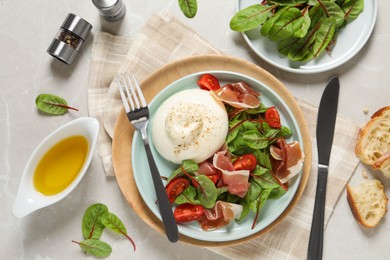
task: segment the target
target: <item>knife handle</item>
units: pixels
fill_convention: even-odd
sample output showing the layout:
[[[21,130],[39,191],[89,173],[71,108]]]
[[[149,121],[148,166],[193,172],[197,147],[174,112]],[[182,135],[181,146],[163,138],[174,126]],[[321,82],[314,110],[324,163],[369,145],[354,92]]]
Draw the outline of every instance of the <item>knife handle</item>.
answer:
[[[325,204],[326,192],[328,171],[328,167],[320,165],[318,169],[317,186],[315,198],[315,202],[312,222],[310,236],[309,240],[308,255],[308,260],[322,260],[323,244],[324,222]]]

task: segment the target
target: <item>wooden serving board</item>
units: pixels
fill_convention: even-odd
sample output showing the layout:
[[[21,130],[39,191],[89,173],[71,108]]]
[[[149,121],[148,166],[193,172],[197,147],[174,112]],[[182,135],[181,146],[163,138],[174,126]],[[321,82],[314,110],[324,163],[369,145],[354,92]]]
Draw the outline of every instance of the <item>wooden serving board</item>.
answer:
[[[221,55],[206,55],[204,56],[196,56],[177,61],[169,64],[156,71],[147,78],[141,84],[146,99],[148,104],[156,94],[171,83],[187,75],[202,71],[219,70],[230,71],[240,73],[256,79],[273,89],[284,101],[291,110],[297,121],[302,136],[305,155],[305,159],[301,181],[294,198],[284,212],[272,223],[264,229],[248,237],[232,241],[222,242],[212,242],[197,240],[180,234],[180,241],[183,242],[201,246],[222,246],[240,243],[259,236],[267,232],[277,225],[291,210],[296,204],[300,198],[306,186],[309,175],[312,156],[311,151],[310,137],[303,114],[300,108],[293,97],[284,85],[271,74],[256,65],[240,59]],[[165,233],[162,223],[150,210],[143,200],[137,189],[135,181],[133,177],[131,155],[132,141],[134,130],[127,118],[123,108],[118,117],[115,127],[112,148],[112,158],[116,178],[122,192],[128,202],[142,220],[156,230],[165,235]]]

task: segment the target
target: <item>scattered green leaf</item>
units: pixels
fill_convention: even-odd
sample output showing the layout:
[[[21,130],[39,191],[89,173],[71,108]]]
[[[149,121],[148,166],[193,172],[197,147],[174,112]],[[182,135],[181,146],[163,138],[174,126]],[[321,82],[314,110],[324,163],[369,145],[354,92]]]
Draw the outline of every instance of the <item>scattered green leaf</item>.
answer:
[[[49,114],[56,115],[62,115],[64,114],[70,109],[78,111],[78,109],[68,106],[66,100],[58,96],[51,94],[41,94],[39,95],[38,95],[35,101],[38,110]]]
[[[89,254],[100,257],[106,257],[110,255],[112,251],[112,249],[110,245],[100,240],[94,239],[89,239],[79,242],[73,240],[71,241],[79,245],[82,250]]]
[[[178,0],[179,6],[184,15],[188,18],[194,18],[197,12],[197,0]]]
[[[82,232],[84,236],[85,239],[100,239],[101,236],[105,227],[101,221],[101,216],[106,213],[108,213],[108,209],[106,205],[99,203],[95,204],[94,204],[87,208],[83,217],[82,222]]]
[[[136,246],[134,242],[127,234],[126,228],[122,221],[118,218],[115,214],[107,212],[108,213],[103,214],[101,218],[101,221],[105,227],[119,234],[124,235],[132,244],[135,252],[136,249]]]
[[[100,238],[105,228],[107,228],[117,233],[124,235],[132,244],[135,252],[136,246],[133,240],[128,236],[126,228],[122,221],[115,215],[108,210],[107,206],[101,203],[97,203],[88,207],[84,214],[82,221],[82,231],[85,241],[79,242],[72,240],[73,243],[79,244],[80,248],[89,254],[100,257],[105,257],[111,254],[111,246],[104,242],[100,240]]]

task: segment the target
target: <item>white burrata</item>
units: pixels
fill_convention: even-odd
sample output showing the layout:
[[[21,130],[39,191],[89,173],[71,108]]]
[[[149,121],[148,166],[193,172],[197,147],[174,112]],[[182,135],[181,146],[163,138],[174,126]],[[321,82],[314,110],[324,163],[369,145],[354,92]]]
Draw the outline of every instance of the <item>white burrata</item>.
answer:
[[[198,89],[189,89],[177,93],[168,98],[157,110],[152,123],[152,137],[155,148],[165,159],[177,164],[181,164],[183,160],[191,159],[198,163],[204,161],[213,155],[224,144],[226,136],[228,132],[228,115],[222,102],[214,98],[209,91]]]

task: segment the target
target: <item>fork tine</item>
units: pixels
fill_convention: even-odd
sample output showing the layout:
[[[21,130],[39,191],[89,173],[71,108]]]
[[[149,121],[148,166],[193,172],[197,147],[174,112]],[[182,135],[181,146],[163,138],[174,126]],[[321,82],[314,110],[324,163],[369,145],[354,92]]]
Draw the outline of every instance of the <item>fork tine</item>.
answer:
[[[118,75],[117,75],[116,79],[119,90],[123,105],[124,105],[126,113],[127,112],[131,111],[130,110],[130,108],[128,102],[126,98],[126,96],[123,90],[123,83],[121,82],[121,78],[123,78],[123,76],[124,75],[120,74]]]
[[[133,102],[135,103],[135,109],[139,109],[140,107],[140,105],[138,99],[137,94],[134,87],[135,82],[134,84],[131,79],[127,73],[125,73],[126,84],[127,88],[126,89],[131,92],[128,92],[129,98]]]
[[[135,110],[137,108],[134,103],[132,96],[133,91],[134,92],[131,88],[131,83],[129,83],[129,81],[127,73],[123,74],[122,75],[121,73],[124,84],[128,99],[130,103],[131,109],[131,110]],[[138,107],[138,104],[137,105]]]
[[[142,107],[146,107],[147,105],[147,104],[142,91],[139,84],[138,83],[138,82],[135,77],[135,76],[131,71],[131,73],[135,87],[136,87],[138,98],[139,96],[142,106]]]

